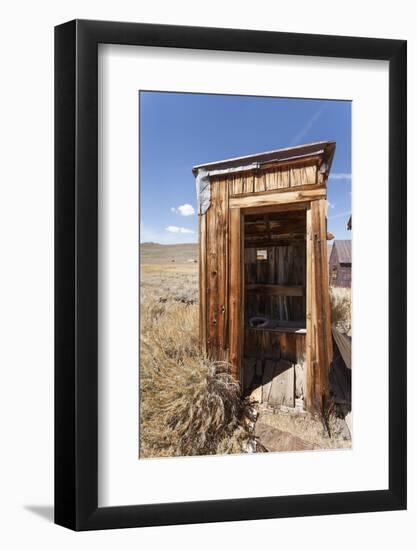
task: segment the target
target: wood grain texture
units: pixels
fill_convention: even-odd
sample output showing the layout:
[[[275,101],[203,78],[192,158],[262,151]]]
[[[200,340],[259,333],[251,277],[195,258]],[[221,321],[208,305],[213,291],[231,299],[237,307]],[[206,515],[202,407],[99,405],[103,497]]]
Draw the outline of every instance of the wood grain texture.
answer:
[[[317,188],[311,189],[299,190],[295,191],[291,190],[277,191],[273,193],[263,194],[254,194],[249,196],[239,197],[231,197],[229,200],[229,208],[249,208],[267,206],[273,206],[281,204],[291,204],[299,202],[306,202],[326,197],[326,189],[317,185]]]
[[[269,296],[285,296],[289,297],[294,296],[300,297],[305,295],[305,287],[301,286],[288,286],[273,284],[246,284],[245,287],[246,291]]]
[[[206,215],[200,215],[199,218],[199,333],[200,345],[203,353],[207,353],[207,284],[206,253],[206,239],[207,235],[206,228]]]
[[[307,312],[311,318],[307,320],[307,408],[312,411],[317,410],[322,411],[329,391],[329,371],[332,354],[332,346],[330,324],[330,307],[328,285],[327,262],[326,219],[326,200],[312,201],[310,213],[307,217],[307,239],[310,257],[307,280]]]
[[[243,337],[243,309],[241,304],[243,295],[242,288],[242,234],[241,214],[239,209],[229,210],[229,261],[230,265],[229,276],[229,309],[230,313],[229,322],[229,350],[230,348],[229,360],[232,366],[232,373],[236,379],[240,379],[242,375],[240,371],[240,362],[242,361]]]
[[[317,173],[319,161],[319,157],[313,157],[310,159],[294,159],[290,162],[283,162],[277,163],[271,162],[264,165],[259,169],[232,174],[223,176],[223,180],[229,184],[229,193],[232,198],[243,194],[264,193],[280,189],[282,190],[300,186],[317,185],[318,179]]]
[[[306,407],[309,409],[313,400],[314,371],[315,355],[313,345],[313,335],[312,331],[313,325],[312,321],[313,317],[313,295],[314,291],[312,283],[312,264],[311,260],[312,256],[312,234],[311,211],[311,206],[309,206],[306,215],[307,238],[306,241],[306,255],[308,259],[306,269],[306,354]]]
[[[218,350],[219,345],[218,332],[218,307],[219,303],[218,272],[218,260],[217,225],[218,197],[217,190],[219,186],[217,182],[212,182],[211,191],[211,207],[206,211],[207,223],[207,236],[206,247],[207,269],[207,331],[208,335],[207,342],[209,356],[214,359],[219,359]]]
[[[277,360],[281,358],[296,363],[304,363],[306,358],[306,334],[294,332],[285,332],[262,330],[253,329],[248,327],[245,330],[245,357],[252,358],[259,358]]]
[[[205,315],[203,319],[203,324],[205,318],[206,328],[202,327],[201,333],[206,335],[206,347],[208,355],[215,360],[228,360],[228,328],[227,323],[229,306],[228,302],[229,286],[228,274],[229,270],[228,261],[229,248],[228,235],[229,231],[228,212],[228,189],[221,180],[216,180],[211,183],[211,205],[205,215],[205,224],[202,224],[201,237],[205,243],[205,256],[206,264],[202,269],[205,275],[206,294]],[[199,293],[204,294],[202,287]],[[202,231],[205,229],[205,239]],[[201,281],[201,286],[205,283]]]
[[[320,260],[321,271],[320,275],[321,279],[323,300],[322,301],[322,314],[324,321],[324,336],[326,339],[326,354],[325,359],[327,367],[326,379],[328,380],[328,374],[333,355],[333,343],[331,331],[330,298],[329,288],[328,265],[327,234],[327,213],[328,205],[327,200],[323,199],[319,201],[320,223],[320,250],[321,262]]]
[[[306,268],[305,245],[303,241],[296,246],[291,244],[286,246],[270,246],[266,247],[268,261],[258,261],[255,248],[245,246],[244,264],[245,272],[245,286],[246,290],[245,303],[245,312],[247,319],[256,316],[263,316],[270,320],[285,321],[298,321],[305,322],[305,286]]]

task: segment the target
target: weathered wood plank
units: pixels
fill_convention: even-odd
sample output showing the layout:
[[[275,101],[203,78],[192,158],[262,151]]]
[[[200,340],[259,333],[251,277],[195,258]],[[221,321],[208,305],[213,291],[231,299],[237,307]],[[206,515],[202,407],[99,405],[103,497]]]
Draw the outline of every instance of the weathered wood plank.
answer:
[[[226,243],[227,239],[228,213],[227,203],[228,199],[228,192],[227,187],[220,182],[215,190],[217,197],[215,209],[216,222],[215,235],[217,258],[217,290],[218,294],[217,299],[217,338],[219,349],[219,359],[224,360],[224,351],[226,347],[226,316],[228,308],[227,299],[227,290],[228,286],[227,273],[227,258],[228,246]]]
[[[264,194],[259,194],[242,197],[233,197],[229,199],[229,208],[251,208],[265,206],[274,206],[278,204],[291,204],[301,202],[307,202],[313,200],[322,198],[326,196],[326,189],[322,187],[318,187],[314,189],[298,190],[297,191],[291,190],[275,191],[274,193]]]
[[[279,182],[279,177],[276,171],[264,171],[265,187],[265,191],[274,191],[279,187],[278,180]]]
[[[290,328],[279,330],[261,330],[249,328],[245,330],[245,356],[260,359],[260,355],[261,345],[265,346],[262,351],[264,358],[277,361],[282,358],[295,363],[301,363],[305,362],[305,352],[306,332],[296,332]],[[262,362],[260,361],[257,372],[261,369]]]
[[[275,239],[271,241],[269,240],[261,240],[263,239],[255,240],[245,240],[245,249],[252,248],[265,248],[285,246],[300,246],[305,245],[305,235],[302,235],[302,238],[298,238],[290,239],[292,238]]]
[[[296,158],[275,162],[271,161],[262,165],[262,169],[267,170],[287,170],[292,167],[309,166],[316,168],[321,161],[322,163],[322,157],[318,155],[302,158]]]
[[[270,240],[274,238],[283,238],[285,234],[290,238],[297,234],[301,235],[305,233],[305,220],[299,219],[293,220],[273,221],[257,222],[259,223],[250,222],[245,224],[246,228],[246,238],[261,236]]]
[[[244,177],[243,178],[243,193],[247,194],[251,194],[255,192],[254,185],[254,180],[255,178],[253,173],[245,173]]]
[[[326,342],[326,355],[325,359],[327,366],[327,378],[333,356],[333,344],[331,330],[330,307],[329,281],[328,264],[327,232],[327,218],[328,202],[324,199],[319,200],[320,226],[320,250],[321,262],[320,260],[321,271],[320,275],[322,286],[322,294],[323,298],[322,307],[322,313],[324,320],[324,327]]]
[[[247,284],[245,287],[248,292],[256,292],[262,294],[277,296],[304,296],[305,292],[305,288],[302,286],[287,286],[275,284]]]
[[[312,256],[312,232],[311,207],[308,208],[306,215],[306,231],[307,235],[306,244],[306,255],[307,259],[306,272],[306,389],[306,405],[308,409],[311,409],[314,398],[314,371],[315,357],[313,331],[313,301],[314,289],[312,283],[313,277],[312,273],[313,269]]]
[[[229,274],[229,324],[230,328],[229,337],[229,347],[230,353],[229,357],[232,367],[232,374],[236,379],[240,379],[241,375],[240,370],[240,362],[242,358],[243,322],[242,293],[242,267],[243,263],[242,246],[242,232],[241,213],[239,209],[229,210],[229,261],[230,265]]]
[[[309,205],[309,201],[293,203],[284,204],[280,203],[275,203],[268,204],[261,206],[255,207],[251,207],[245,210],[245,214],[250,216],[255,215],[262,215],[266,213],[279,213],[283,212],[287,213],[290,212],[306,210]],[[265,193],[263,196],[267,197],[275,193]],[[229,198],[229,204],[232,199]]]
[[[264,174],[262,173],[255,173],[254,176],[254,192],[258,193],[260,192],[264,192],[265,190],[265,183]]]
[[[319,185],[316,183],[311,183],[300,186],[290,186],[290,172],[285,172],[287,175],[287,181],[282,182],[280,174],[273,174],[273,179],[269,184],[265,183],[265,188],[255,193],[251,190],[250,183],[246,187],[242,186],[242,191],[238,193],[229,192],[229,198],[241,198],[255,195],[253,194],[265,196],[279,192],[280,193],[285,193],[293,191],[313,190],[324,186],[323,184]],[[267,177],[264,182],[268,182]],[[249,189],[246,193],[245,189]]]
[[[319,205],[317,201],[313,201],[311,205],[312,221],[312,251],[313,277],[312,284],[314,288],[314,293],[313,297],[314,301],[313,334],[314,338],[313,343],[315,351],[316,357],[314,373],[314,386],[312,400],[312,407],[320,411],[323,406],[323,398],[326,392],[325,383],[325,378],[323,375],[323,364],[325,353],[325,347],[326,343],[323,339],[323,318],[321,313],[322,293],[322,287],[320,279],[321,266],[320,243],[320,218]]]
[[[256,422],[255,429],[255,436],[262,446],[266,448],[268,452],[280,452],[301,451],[319,449],[318,445],[306,441],[290,433],[273,427],[263,422],[262,421],[262,417]]]
[[[233,186],[231,186],[234,195],[238,195],[242,193],[243,191],[243,179],[241,175],[238,174],[233,177]]]
[[[225,207],[224,208],[224,218],[225,228],[224,235],[225,243],[224,268],[225,269],[224,278],[225,289],[224,294],[224,315],[223,338],[224,349],[227,350],[227,356],[225,360],[229,361],[229,266],[229,215],[229,191],[227,187],[225,187],[224,194]]]
[[[207,236],[206,229],[206,215],[199,215],[199,335],[200,343],[203,353],[207,353],[207,283],[206,278],[207,274],[206,269],[206,240]]]
[[[229,192],[230,196],[234,196],[246,193],[255,193],[288,188],[292,185],[317,185],[317,174],[318,156],[310,159],[294,159],[289,162],[271,163],[262,166],[261,170],[248,171],[226,175],[223,179],[228,179],[230,188]]]
[[[218,335],[218,297],[219,293],[218,282],[218,245],[216,236],[217,222],[217,215],[219,198],[218,193],[219,182],[214,180],[211,184],[211,207],[206,211],[207,223],[207,248],[206,252],[207,258],[207,313],[208,325],[207,329],[208,335],[208,351],[210,356],[214,359],[219,359],[218,350],[219,346]]]
[[[329,388],[329,371],[332,353],[331,344],[330,321],[330,310],[327,269],[327,250],[325,212],[324,199],[311,202],[311,216],[308,220],[308,237],[307,241],[310,245],[310,262],[311,279],[307,284],[307,302],[311,312],[311,320],[307,327],[307,407],[311,410],[322,410]]]

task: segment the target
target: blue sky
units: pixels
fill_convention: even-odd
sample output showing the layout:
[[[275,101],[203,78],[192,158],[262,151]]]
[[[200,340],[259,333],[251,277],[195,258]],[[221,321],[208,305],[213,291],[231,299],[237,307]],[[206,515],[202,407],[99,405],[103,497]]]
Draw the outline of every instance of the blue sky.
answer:
[[[328,229],[338,239],[350,239],[352,234],[345,227],[351,211],[351,102],[344,101],[296,99],[156,92],[140,92],[140,202],[141,219],[140,242],[152,241],[167,244],[194,242],[198,239],[197,226],[195,180],[191,170],[193,165],[323,140],[336,140],[336,151],[328,184]]]

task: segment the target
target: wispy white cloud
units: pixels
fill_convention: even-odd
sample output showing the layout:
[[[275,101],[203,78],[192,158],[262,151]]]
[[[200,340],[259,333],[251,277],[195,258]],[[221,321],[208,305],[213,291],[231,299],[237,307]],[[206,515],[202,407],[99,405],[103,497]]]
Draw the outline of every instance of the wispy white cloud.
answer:
[[[173,207],[171,209],[172,212],[179,214],[183,216],[190,216],[195,214],[195,210],[194,207],[190,204],[186,203],[182,205],[179,205],[177,208]]]
[[[191,234],[195,233],[194,232],[194,230],[188,228],[176,226],[169,225],[171,226],[166,227],[165,230],[171,233]]]
[[[179,244],[196,242],[196,236],[195,231],[187,232],[186,233],[178,231],[176,232],[168,231],[164,228],[157,228],[146,225],[141,222],[140,229],[140,243],[153,242],[161,244]]]
[[[297,145],[301,144],[304,138],[319,119],[323,112],[326,106],[323,106],[315,113],[311,117],[304,126],[294,137],[291,141],[289,145]]]
[[[329,179],[334,180],[351,180],[352,176],[351,173],[330,173],[329,178]]]
[[[335,203],[331,203],[330,201],[327,201],[328,207],[333,209],[334,207],[335,209]]]
[[[343,211],[345,212],[341,212],[328,217],[329,220],[345,217],[348,217],[351,213],[351,211]]]

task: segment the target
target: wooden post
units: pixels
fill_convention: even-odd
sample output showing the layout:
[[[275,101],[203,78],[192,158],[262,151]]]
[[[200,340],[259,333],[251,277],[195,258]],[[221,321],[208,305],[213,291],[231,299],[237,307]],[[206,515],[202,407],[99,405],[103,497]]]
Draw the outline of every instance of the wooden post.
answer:
[[[207,285],[206,262],[206,217],[204,214],[199,216],[199,335],[200,345],[203,353],[207,353]]]
[[[241,212],[239,208],[229,210],[229,258],[230,262],[229,277],[229,324],[230,328],[229,339],[229,360],[232,366],[232,374],[236,379],[241,380],[242,376],[241,361],[243,337],[244,333],[244,319],[242,270],[243,259],[242,250],[242,231]]]
[[[311,205],[306,212],[306,393],[305,397],[306,401],[306,408],[311,411],[314,398],[314,371],[315,357],[312,326],[313,328],[313,301],[314,289],[312,283],[312,273],[313,269],[312,254],[312,236],[311,213]]]
[[[326,202],[323,198],[312,202],[307,214],[307,336],[306,340],[307,354],[307,374],[306,405],[309,411],[322,411],[329,391],[329,370],[332,357],[332,347],[330,321],[330,310],[327,263],[326,216]]]

